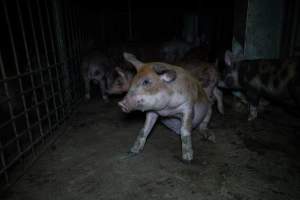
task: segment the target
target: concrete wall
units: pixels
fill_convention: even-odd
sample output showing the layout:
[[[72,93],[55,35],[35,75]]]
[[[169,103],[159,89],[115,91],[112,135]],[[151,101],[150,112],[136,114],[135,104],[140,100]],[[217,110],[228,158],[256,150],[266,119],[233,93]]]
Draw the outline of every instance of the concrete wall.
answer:
[[[278,58],[280,55],[281,41],[283,25],[284,13],[284,0],[237,0],[235,3],[234,36],[232,43],[232,49],[234,53],[242,53],[245,59],[270,58]]]
[[[282,29],[283,23],[284,5],[283,7],[284,0],[248,0],[247,18],[246,25],[245,35],[244,52],[245,57],[250,59],[263,58],[278,58],[280,54],[281,36]]]

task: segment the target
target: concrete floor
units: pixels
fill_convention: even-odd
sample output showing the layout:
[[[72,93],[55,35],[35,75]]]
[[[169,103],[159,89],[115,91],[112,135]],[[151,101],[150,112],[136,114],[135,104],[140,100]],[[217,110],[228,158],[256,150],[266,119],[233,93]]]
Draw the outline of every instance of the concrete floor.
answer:
[[[298,154],[300,147],[299,121],[293,119],[277,109],[270,111],[265,111],[256,122],[247,122],[247,112],[238,112],[229,106],[226,107],[226,115],[222,116],[215,112],[211,124],[211,130],[216,136],[216,144],[203,140],[199,133],[195,132],[193,136],[193,142],[195,158],[193,164],[185,164],[180,161],[181,151],[180,138],[161,125],[157,125],[148,139],[144,151],[137,156],[130,157],[127,153],[143,123],[144,115],[138,113],[129,115],[123,114],[116,105],[116,100],[107,104],[94,100],[81,106],[70,123],[67,132],[56,142],[55,146],[47,151],[34,165],[7,193],[3,199],[28,200],[71,200],[118,199],[123,200],[142,199],[157,199],[218,200],[222,199],[251,200],[268,199],[272,200],[293,199],[300,199],[300,159]]]

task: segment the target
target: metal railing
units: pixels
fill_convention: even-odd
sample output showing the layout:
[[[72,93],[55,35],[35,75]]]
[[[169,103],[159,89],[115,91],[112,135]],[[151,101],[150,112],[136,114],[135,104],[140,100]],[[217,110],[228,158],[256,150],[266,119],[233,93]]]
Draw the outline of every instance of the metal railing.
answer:
[[[1,28],[0,49],[0,193],[16,181],[25,171],[54,140],[59,134],[59,128],[71,114],[83,97],[83,87],[80,72],[80,45],[83,37],[78,25],[78,9],[68,1],[50,0],[1,0],[0,9],[0,24]]]

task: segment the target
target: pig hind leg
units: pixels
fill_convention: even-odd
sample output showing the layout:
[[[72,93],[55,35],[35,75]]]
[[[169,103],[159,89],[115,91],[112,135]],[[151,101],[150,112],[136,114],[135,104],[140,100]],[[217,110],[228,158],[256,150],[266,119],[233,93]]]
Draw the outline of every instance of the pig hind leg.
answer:
[[[99,80],[99,86],[101,91],[101,95],[103,99],[104,100],[108,100],[108,97],[106,93],[106,87],[105,78],[102,78],[100,82]]]

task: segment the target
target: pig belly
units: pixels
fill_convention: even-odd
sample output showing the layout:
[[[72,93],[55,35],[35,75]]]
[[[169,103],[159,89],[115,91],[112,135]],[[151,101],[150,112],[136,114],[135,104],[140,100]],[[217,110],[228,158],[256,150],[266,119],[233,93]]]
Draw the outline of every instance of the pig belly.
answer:
[[[192,127],[193,129],[199,127],[200,124],[204,119],[208,111],[208,106],[205,106],[204,104],[198,103],[200,104],[196,104],[194,108],[194,116],[192,124]],[[180,118],[170,117],[165,117],[167,118],[163,118],[160,120],[162,124],[173,131],[177,134],[180,135],[181,125],[181,120]]]
[[[160,120],[163,125],[164,125],[168,128],[175,132],[176,134],[180,135],[181,124],[181,120],[177,118],[164,118]]]

